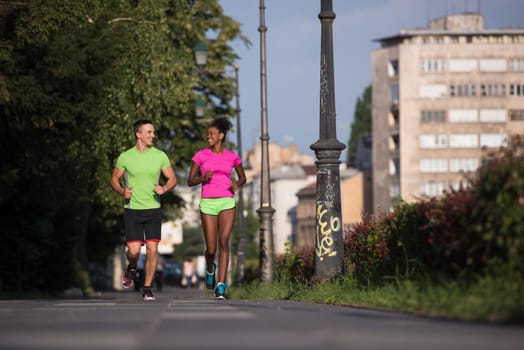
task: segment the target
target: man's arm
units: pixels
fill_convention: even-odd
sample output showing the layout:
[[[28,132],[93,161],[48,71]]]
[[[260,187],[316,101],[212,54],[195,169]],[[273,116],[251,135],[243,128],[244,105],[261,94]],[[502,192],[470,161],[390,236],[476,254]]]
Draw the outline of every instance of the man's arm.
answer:
[[[131,188],[122,188],[120,181],[121,177],[124,175],[125,171],[126,170],[115,168],[113,171],[111,178],[111,186],[115,192],[119,193],[122,196],[127,199],[131,198]]]
[[[163,169],[162,168],[162,173],[167,179],[167,181],[165,185],[161,186],[157,184],[155,186],[155,190],[157,194],[161,195],[171,190],[175,187],[177,183],[177,179],[174,171],[172,167],[173,166],[169,166]]]

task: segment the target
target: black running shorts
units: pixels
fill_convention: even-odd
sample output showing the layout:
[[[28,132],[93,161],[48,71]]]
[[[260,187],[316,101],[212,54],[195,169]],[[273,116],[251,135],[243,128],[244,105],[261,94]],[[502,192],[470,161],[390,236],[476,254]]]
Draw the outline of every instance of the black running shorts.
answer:
[[[138,241],[142,242],[151,241],[161,241],[161,219],[162,217],[160,208],[154,209],[140,209],[142,210],[124,208],[124,222],[126,234],[126,241],[129,242]]]

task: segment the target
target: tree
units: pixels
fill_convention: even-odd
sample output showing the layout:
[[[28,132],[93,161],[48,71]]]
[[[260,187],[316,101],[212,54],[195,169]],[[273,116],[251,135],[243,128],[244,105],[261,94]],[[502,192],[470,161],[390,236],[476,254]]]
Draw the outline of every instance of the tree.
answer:
[[[348,143],[347,162],[348,165],[353,165],[355,161],[356,150],[360,136],[371,133],[372,107],[372,98],[371,85],[368,85],[362,94],[362,96],[357,99],[354,116],[354,120],[351,126],[351,131]]]
[[[0,152],[4,161],[0,167],[0,205],[3,221],[8,223],[0,235],[9,252],[0,258],[0,290],[62,290],[71,286],[82,269],[87,270],[91,259],[103,261],[123,239],[119,216],[122,209],[119,197],[109,189],[109,176],[119,153],[134,143],[132,124],[135,119],[148,118],[155,122],[158,132],[157,146],[165,150],[175,167],[182,170],[187,166],[196,147],[203,144],[205,128],[192,117],[197,93],[203,96],[223,114],[233,115],[233,108],[226,103],[232,98],[233,81],[216,72],[212,74],[197,69],[193,59],[193,48],[198,41],[206,41],[210,50],[210,65],[217,70],[231,64],[236,56],[227,43],[239,35],[239,24],[224,15],[216,0],[149,0],[140,1],[90,0],[79,2],[72,0],[26,0],[0,3],[0,114],[2,118]],[[205,39],[209,31],[219,32],[217,38],[212,41]],[[175,209],[181,200],[171,195],[170,203]]]

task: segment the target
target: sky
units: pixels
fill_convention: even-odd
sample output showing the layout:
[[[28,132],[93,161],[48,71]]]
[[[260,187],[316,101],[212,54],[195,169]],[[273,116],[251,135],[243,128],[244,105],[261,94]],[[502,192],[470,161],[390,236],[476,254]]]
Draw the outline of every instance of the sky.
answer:
[[[429,20],[449,14],[480,11],[484,18],[485,29],[524,27],[524,0],[333,0],[333,10],[336,16],[333,25],[335,100],[337,139],[347,145],[356,102],[371,82],[371,52],[379,48],[379,44],[373,40],[397,34],[403,29],[426,28]],[[318,140],[320,119],[319,104],[321,25],[318,18],[321,0],[265,0],[267,92],[267,110],[269,142],[285,146],[297,144],[300,152],[314,156],[310,146]],[[253,149],[253,145],[260,142],[261,129],[260,76],[260,17],[259,0],[218,0],[226,15],[241,23],[242,34],[248,37],[252,44],[248,47],[239,40],[231,43],[239,58],[236,62],[239,66],[239,86],[242,147],[244,152]],[[230,139],[236,143],[237,135],[231,132]],[[339,160],[346,161],[345,150]]]

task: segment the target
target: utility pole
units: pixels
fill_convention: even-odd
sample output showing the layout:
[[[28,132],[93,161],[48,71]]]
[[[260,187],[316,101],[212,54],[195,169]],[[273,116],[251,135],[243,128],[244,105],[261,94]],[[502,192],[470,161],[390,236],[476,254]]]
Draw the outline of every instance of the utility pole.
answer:
[[[259,260],[260,278],[262,282],[272,282],[274,275],[273,226],[273,215],[275,211],[271,205],[270,179],[269,168],[269,156],[268,145],[269,141],[267,111],[267,88],[266,65],[266,45],[265,35],[267,28],[265,25],[265,9],[264,0],[259,0],[260,20],[260,25],[258,29],[260,33],[260,64],[261,86],[261,137],[260,137],[262,149],[261,170],[261,186],[260,207],[257,211],[260,220],[259,239]]]
[[[321,24],[320,88],[320,139],[309,147],[316,153],[317,177],[316,220],[315,245],[315,274],[317,278],[329,278],[343,273],[344,252],[343,245],[341,209],[339,159],[341,152],[346,146],[336,139],[336,125],[333,54],[333,36],[332,27],[335,15],[332,9],[332,0],[321,0],[321,11],[319,17]]]
[[[241,185],[238,192],[238,217],[237,221],[238,235],[237,266],[237,285],[241,286],[243,284],[244,276],[245,250],[246,235],[245,230],[244,203],[243,190]],[[241,125],[240,111],[241,113],[240,104],[239,81],[239,65],[235,63],[234,68],[235,73],[236,95],[235,93],[236,101],[237,136],[237,145],[239,156],[243,159],[242,148]]]

